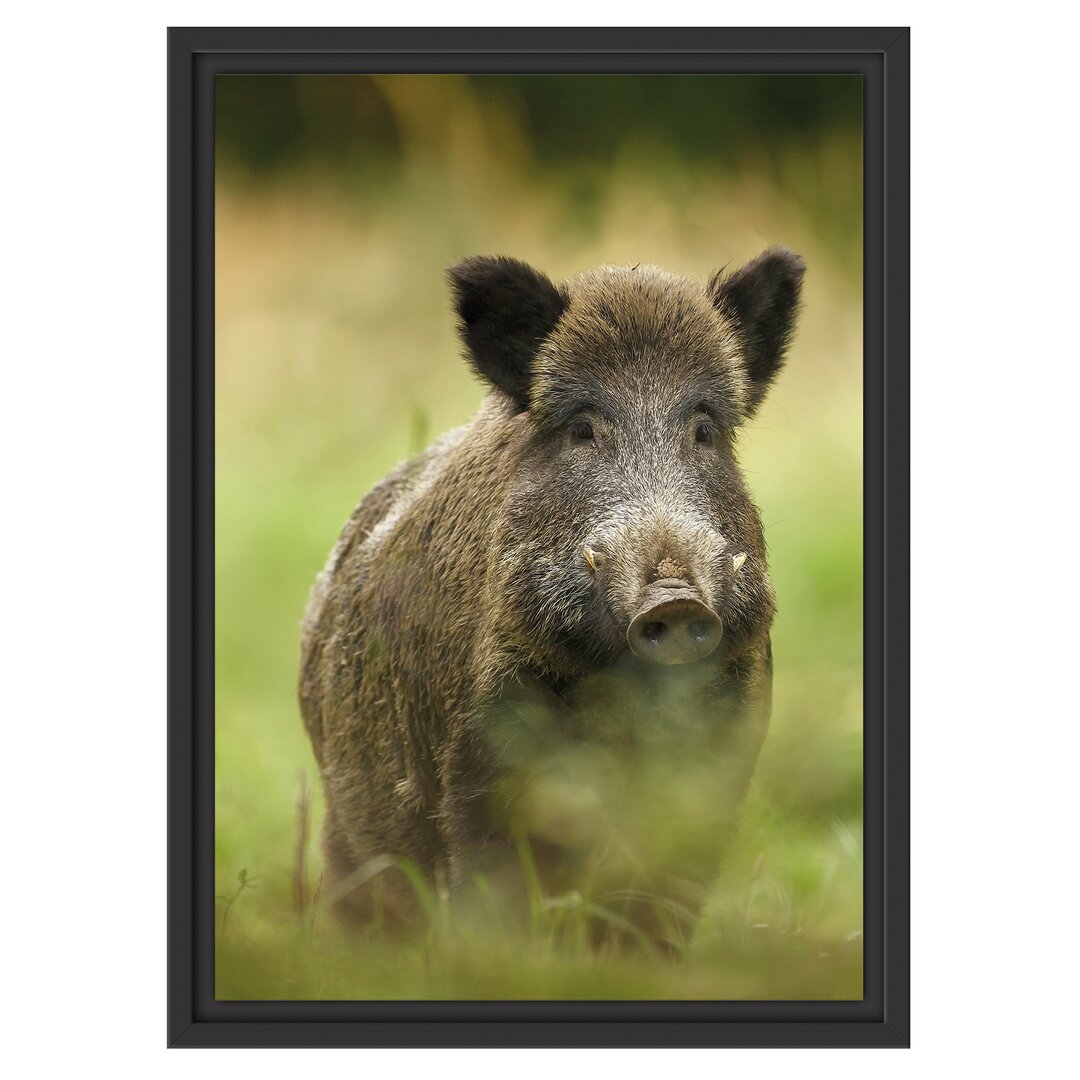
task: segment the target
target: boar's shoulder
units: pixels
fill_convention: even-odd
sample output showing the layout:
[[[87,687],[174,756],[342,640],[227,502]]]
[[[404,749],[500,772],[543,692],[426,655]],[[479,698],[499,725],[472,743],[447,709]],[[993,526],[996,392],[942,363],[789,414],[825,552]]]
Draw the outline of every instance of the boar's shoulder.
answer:
[[[322,681],[320,674],[324,652],[332,640],[339,617],[366,578],[372,561],[397,523],[408,509],[437,479],[447,459],[468,429],[460,428],[442,435],[424,452],[398,466],[365,496],[344,526],[324,567],[313,584],[302,624],[301,641],[301,679],[300,694],[303,711],[318,751],[322,738],[322,730],[311,731],[313,718],[320,715]]]

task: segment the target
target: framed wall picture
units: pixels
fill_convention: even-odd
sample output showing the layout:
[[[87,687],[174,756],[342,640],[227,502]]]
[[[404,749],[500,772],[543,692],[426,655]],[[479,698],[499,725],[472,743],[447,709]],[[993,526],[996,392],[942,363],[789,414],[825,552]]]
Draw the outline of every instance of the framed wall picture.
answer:
[[[564,1045],[905,1046],[908,1042],[908,33],[907,29],[188,29],[169,30],[170,676],[169,767],[169,1043],[176,1046]]]

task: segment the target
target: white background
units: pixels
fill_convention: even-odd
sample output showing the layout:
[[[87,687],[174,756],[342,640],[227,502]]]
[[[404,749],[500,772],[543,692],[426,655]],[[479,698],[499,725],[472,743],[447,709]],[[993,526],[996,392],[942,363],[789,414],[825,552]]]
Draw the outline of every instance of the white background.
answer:
[[[1076,591],[1077,276],[1075,31],[1061,5],[852,4],[695,5],[453,4],[456,25],[803,25],[913,25],[913,37],[913,959],[913,1048],[909,1051],[779,1051],[323,1052],[165,1051],[165,25],[369,25],[388,20],[373,5],[258,3],[37,5],[33,15],[5,13],[2,145],[4,298],[0,446],[3,475],[2,819],[1,1055],[14,1059],[19,1077],[99,1070],[113,1076],[287,1077],[424,1070],[436,1075],[648,1074],[695,1068],[758,1077],[1062,1074],[1076,1067],[1066,1052],[1076,999]],[[437,5],[393,5],[390,25],[446,24]]]

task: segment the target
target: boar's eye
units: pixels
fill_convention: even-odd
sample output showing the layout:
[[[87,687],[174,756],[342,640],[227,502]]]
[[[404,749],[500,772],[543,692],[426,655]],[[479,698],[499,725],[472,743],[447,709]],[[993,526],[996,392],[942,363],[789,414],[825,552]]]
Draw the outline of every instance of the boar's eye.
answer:
[[[701,422],[696,426],[695,433],[695,439],[696,443],[706,445],[712,445],[714,441],[716,430],[715,425],[710,422]]]
[[[594,438],[594,432],[591,423],[585,420],[575,420],[569,426],[569,434],[572,441],[577,442],[591,442]]]

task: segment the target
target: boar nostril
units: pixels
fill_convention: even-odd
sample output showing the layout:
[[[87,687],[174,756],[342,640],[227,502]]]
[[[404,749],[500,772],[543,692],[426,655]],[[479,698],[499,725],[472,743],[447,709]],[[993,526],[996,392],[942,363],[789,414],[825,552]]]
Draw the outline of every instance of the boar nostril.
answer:
[[[697,640],[704,640],[710,635],[711,629],[710,624],[702,620],[696,620],[689,623],[688,628],[690,636]]]
[[[666,624],[660,621],[650,621],[643,626],[642,631],[645,637],[652,642],[659,642],[660,638],[663,636],[667,629]]]

